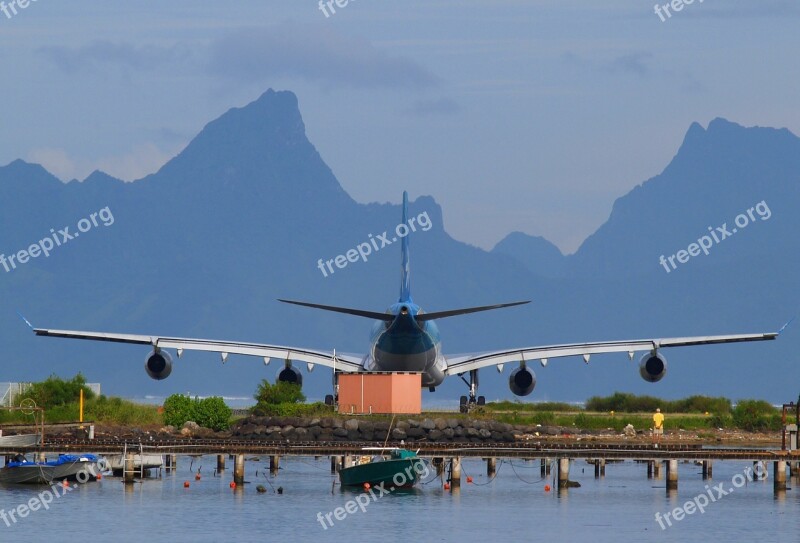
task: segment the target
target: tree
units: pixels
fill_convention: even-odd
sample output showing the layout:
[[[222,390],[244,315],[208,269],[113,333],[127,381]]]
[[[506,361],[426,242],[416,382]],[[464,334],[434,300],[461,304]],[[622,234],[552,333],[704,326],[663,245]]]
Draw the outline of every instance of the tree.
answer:
[[[254,399],[260,404],[264,404],[273,405],[289,403],[293,404],[305,402],[306,398],[302,392],[300,385],[283,381],[279,381],[274,384],[265,379],[258,386]]]

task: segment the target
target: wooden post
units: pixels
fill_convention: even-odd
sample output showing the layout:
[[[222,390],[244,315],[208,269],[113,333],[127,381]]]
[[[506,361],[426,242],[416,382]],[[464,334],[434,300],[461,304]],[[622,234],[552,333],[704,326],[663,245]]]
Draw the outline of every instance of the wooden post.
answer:
[[[490,478],[494,477],[496,473],[496,458],[492,457],[488,458],[487,459],[487,476]]]
[[[654,478],[660,480],[662,477],[662,470],[663,464],[661,460],[654,460],[653,463],[653,468]]]
[[[567,458],[561,458],[558,462],[558,488],[568,488],[569,476],[570,460]]]
[[[653,474],[655,461],[651,460],[647,460],[647,476],[648,480],[653,478]]]
[[[270,455],[270,474],[274,476],[278,474],[280,459],[280,457],[276,455],[272,455],[271,457]]]
[[[234,477],[234,481],[238,487],[239,486],[244,484],[245,469],[245,458],[243,454],[237,454],[235,460]]]
[[[713,474],[713,464],[711,460],[704,460],[702,463],[702,476],[703,480],[711,479]]]
[[[787,487],[786,470],[786,461],[784,460],[774,461],[774,491],[776,492],[785,491]]]
[[[678,460],[674,459],[670,459],[667,463],[667,481],[666,485],[667,491],[677,490],[678,486]]]
[[[346,468],[350,467],[354,465],[354,463],[352,455],[344,455],[342,458],[342,468]]]
[[[461,457],[455,457],[451,459],[451,464],[450,483],[452,489],[460,488],[461,480]]]
[[[594,464],[594,472],[595,478],[605,477],[605,459],[595,459]]]
[[[224,454],[220,454],[218,455],[217,456],[217,472],[220,473],[225,471],[225,456]]]
[[[168,456],[170,457],[169,467],[171,471],[175,471],[177,468],[177,454],[173,454]]]
[[[123,474],[124,484],[131,484],[134,482],[135,470],[135,465],[134,456],[133,452],[128,451],[125,456],[124,463]]]
[[[541,477],[544,478],[550,474],[551,470],[551,459],[547,458],[542,458],[541,461]]]
[[[436,469],[436,473],[437,477],[442,476],[445,470],[445,463],[444,458],[438,457],[434,457],[432,462]]]
[[[330,467],[331,471],[332,474],[336,473],[340,464],[340,460],[338,456],[331,456],[330,459],[330,463],[331,463]]]

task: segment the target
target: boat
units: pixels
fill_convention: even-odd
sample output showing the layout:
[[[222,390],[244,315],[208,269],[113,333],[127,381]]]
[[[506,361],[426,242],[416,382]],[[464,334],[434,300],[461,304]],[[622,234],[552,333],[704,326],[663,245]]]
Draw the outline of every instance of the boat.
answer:
[[[420,475],[427,472],[425,461],[414,452],[404,449],[394,448],[388,450],[388,456],[381,454],[373,456],[365,455],[358,458],[355,465],[340,469],[339,474],[342,486],[353,487],[363,487],[368,484],[371,488],[377,486],[391,490],[398,488],[412,488],[418,480]],[[378,448],[365,448],[368,452],[372,450],[386,452],[388,449]]]
[[[39,445],[41,442],[41,434],[21,434],[23,435],[0,436],[0,447],[5,449],[12,448],[34,447]]]
[[[65,480],[83,482],[96,479],[97,474],[102,471],[98,464],[100,460],[97,456],[90,454],[76,455],[62,454],[55,460],[44,462],[35,462],[29,461],[22,455],[15,455],[0,471],[0,483],[11,484],[51,484],[55,481],[59,482]]]
[[[163,467],[164,461],[162,455],[152,454],[143,454],[137,453],[133,455],[134,463],[134,469],[137,473],[154,469],[159,469]],[[115,477],[123,475],[124,469],[124,455],[121,454],[105,455],[107,469],[111,469]]]

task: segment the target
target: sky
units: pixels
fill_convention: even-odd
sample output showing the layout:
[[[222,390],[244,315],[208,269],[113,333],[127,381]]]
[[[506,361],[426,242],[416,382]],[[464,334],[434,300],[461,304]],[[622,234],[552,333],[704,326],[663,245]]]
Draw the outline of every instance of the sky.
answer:
[[[346,190],[357,202],[399,202],[404,189],[414,198],[431,194],[444,208],[445,229],[456,239],[488,249],[513,230],[545,237],[570,254],[609,217],[614,200],[664,169],[676,152],[690,124],[723,117],[746,126],[786,127],[800,135],[800,56],[800,4],[795,0],[696,0],[675,11],[656,13],[654,0],[458,0],[342,0],[323,11],[317,0],[185,0],[124,2],[117,0],[32,0],[23,8],[6,0],[0,13],[0,166],[19,158],[41,164],[64,181],[84,178],[96,168],[130,182],[152,173],[177,153],[208,123],[230,108],[244,106],[269,88],[296,92],[309,138]]]

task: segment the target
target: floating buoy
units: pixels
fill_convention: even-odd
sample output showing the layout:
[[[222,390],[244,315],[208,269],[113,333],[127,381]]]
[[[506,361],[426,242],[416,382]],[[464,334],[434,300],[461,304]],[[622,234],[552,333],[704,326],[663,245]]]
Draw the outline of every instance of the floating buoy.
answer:
[[[232,482],[231,481],[230,486],[231,489],[235,489],[237,485],[236,486],[236,482]]]
[[[370,490],[371,486],[368,482],[365,482],[363,485],[363,489],[366,491]]]
[[[199,481],[200,479],[201,481],[201,477],[200,473],[197,473],[195,476],[195,480]]]
[[[102,480],[102,474],[97,473],[96,480]]]
[[[185,481],[183,485],[185,489],[190,487],[190,483],[189,481]]]
[[[545,492],[550,492],[551,488],[549,484],[546,484],[544,488]]]
[[[262,485],[258,485],[256,488],[256,489],[259,494],[266,493],[267,489]]]
[[[64,479],[62,482],[62,486],[65,488],[67,488],[69,487],[69,483],[67,479]]]
[[[281,486],[280,485],[277,489],[277,494],[282,495],[283,493],[283,487]]]
[[[473,478],[471,476],[467,476],[466,480],[468,484],[469,483],[473,483]]]
[[[444,486],[444,490],[450,490],[450,483],[445,483]]]

